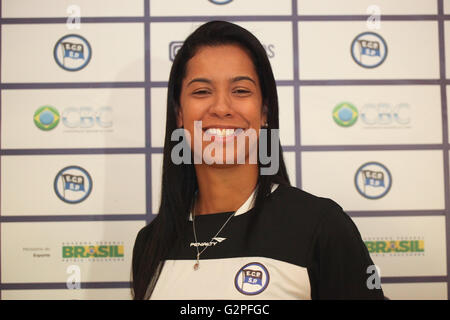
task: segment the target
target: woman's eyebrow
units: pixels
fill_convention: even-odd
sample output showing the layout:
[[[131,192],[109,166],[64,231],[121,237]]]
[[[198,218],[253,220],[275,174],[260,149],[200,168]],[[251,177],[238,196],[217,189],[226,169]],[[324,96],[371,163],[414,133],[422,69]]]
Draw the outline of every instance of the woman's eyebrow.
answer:
[[[232,77],[231,82],[235,82],[245,80],[251,81],[252,83],[256,85],[256,83],[253,79],[248,76],[238,76],[233,78]]]
[[[191,80],[187,83],[186,87],[187,86],[188,86],[195,82],[199,82],[211,84],[213,82],[209,79],[205,78],[195,78]]]
[[[246,80],[250,81],[256,85],[256,83],[251,77],[247,76],[237,76],[230,79],[230,82],[236,82]],[[203,83],[212,84],[212,80],[205,78],[194,78],[187,83],[187,86],[191,85],[192,83],[199,82]]]

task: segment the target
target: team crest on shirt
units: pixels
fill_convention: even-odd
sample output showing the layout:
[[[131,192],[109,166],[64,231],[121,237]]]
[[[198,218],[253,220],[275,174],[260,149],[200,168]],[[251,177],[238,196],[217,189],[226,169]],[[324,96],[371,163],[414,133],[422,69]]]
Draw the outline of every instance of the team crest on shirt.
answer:
[[[236,275],[234,280],[236,289],[241,293],[247,295],[255,295],[259,294],[264,291],[267,287],[269,283],[270,278],[269,273],[266,267],[260,263],[256,262],[251,262],[240,268]]]

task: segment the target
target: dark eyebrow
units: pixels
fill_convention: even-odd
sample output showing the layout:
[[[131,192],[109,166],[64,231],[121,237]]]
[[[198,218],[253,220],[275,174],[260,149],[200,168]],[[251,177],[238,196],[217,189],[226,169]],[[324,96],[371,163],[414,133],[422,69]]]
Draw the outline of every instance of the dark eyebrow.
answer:
[[[212,81],[206,78],[195,78],[191,80],[190,80],[187,85],[188,86],[193,83],[195,82],[199,82],[211,84],[212,82]]]
[[[195,82],[198,82],[210,84],[213,82],[209,79],[205,78],[194,78],[187,83],[187,86]],[[247,76],[237,76],[233,78],[232,77],[231,82],[236,82],[244,80],[246,80],[250,81],[256,85],[256,82],[251,78]]]
[[[233,78],[232,77],[231,82],[235,82],[245,80],[251,81],[252,83],[256,85],[256,82],[251,78],[247,76],[238,76]]]

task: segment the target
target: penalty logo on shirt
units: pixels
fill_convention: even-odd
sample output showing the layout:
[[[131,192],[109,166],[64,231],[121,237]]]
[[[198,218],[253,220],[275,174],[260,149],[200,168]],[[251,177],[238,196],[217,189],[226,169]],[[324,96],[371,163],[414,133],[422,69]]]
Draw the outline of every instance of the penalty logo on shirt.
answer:
[[[243,294],[248,295],[256,295],[264,291],[268,287],[270,277],[268,271],[266,267],[260,263],[256,262],[252,262],[240,268],[235,277],[235,286],[238,291]]]

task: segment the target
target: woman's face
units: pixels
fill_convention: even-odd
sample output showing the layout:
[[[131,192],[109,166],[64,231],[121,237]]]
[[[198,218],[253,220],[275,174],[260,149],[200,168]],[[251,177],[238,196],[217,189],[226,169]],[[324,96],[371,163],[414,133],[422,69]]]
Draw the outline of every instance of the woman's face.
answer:
[[[191,139],[190,143],[196,157],[202,156],[202,163],[206,162],[225,163],[237,163],[239,152],[244,154],[247,164],[250,150],[257,150],[256,145],[260,129],[266,122],[266,115],[263,111],[262,96],[258,77],[252,61],[247,52],[237,45],[221,45],[219,46],[205,46],[200,48],[186,66],[186,75],[182,82],[180,98],[180,107],[177,121],[178,127],[182,127],[190,133]],[[236,142],[242,141],[245,136],[251,136],[251,132],[256,134],[255,140],[248,138],[250,146],[244,147]],[[201,145],[201,154],[199,148],[194,147],[194,138],[197,142],[197,146]],[[224,150],[222,154],[218,153],[220,148]],[[193,125],[197,120],[197,130]],[[201,132],[198,128],[199,124],[201,120]],[[204,137],[198,136],[200,131]],[[210,159],[212,156],[216,161]]]

